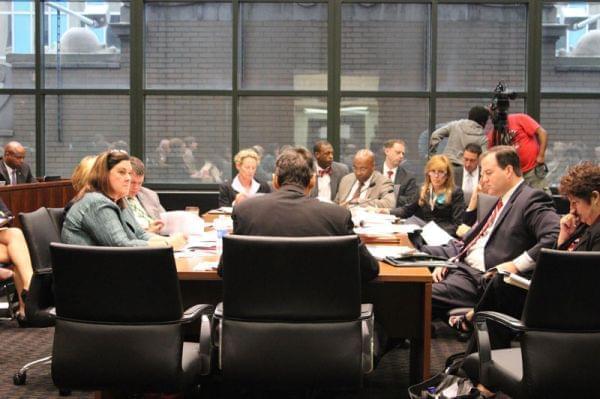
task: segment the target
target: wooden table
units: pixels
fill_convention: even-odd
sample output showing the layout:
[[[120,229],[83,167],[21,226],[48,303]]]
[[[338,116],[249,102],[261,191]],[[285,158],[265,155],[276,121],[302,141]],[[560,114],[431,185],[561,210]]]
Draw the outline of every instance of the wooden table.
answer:
[[[427,268],[399,268],[380,262],[380,275],[374,280],[362,286],[363,303],[373,303],[376,321],[382,325],[389,336],[395,338],[410,338],[410,366],[409,377],[411,385],[429,377],[430,370],[431,326],[431,303],[432,281],[431,274]],[[177,258],[177,266],[183,300],[185,306],[201,303],[215,304],[222,301],[222,281],[215,271],[195,271],[193,267],[201,262],[214,259],[198,257],[194,258]]]

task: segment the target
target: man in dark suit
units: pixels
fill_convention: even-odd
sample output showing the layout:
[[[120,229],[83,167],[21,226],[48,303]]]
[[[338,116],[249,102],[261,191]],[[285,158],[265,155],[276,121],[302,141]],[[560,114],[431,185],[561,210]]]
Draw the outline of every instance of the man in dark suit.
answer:
[[[348,167],[344,164],[333,161],[334,157],[334,152],[333,147],[327,140],[319,140],[314,145],[313,150],[316,166],[316,173],[317,177],[315,186],[310,193],[310,197],[317,197],[321,200],[327,202],[332,202],[337,194],[340,181],[349,171]]]
[[[518,155],[511,146],[497,146],[485,153],[481,158],[482,183],[489,193],[500,198],[492,210],[467,233],[461,243],[438,247],[424,247],[423,250],[436,255],[444,255],[456,259],[457,268],[436,268],[433,273],[432,308],[434,317],[443,317],[448,309],[458,307],[473,307],[481,295],[487,282],[498,270],[526,275],[530,275],[542,247],[552,247],[557,237],[559,229],[559,218],[555,211],[552,199],[540,190],[534,189],[524,184]]]
[[[354,234],[350,211],[334,204],[325,203],[313,198],[308,197],[315,184],[315,176],[313,159],[309,151],[304,148],[299,147],[286,150],[277,158],[273,182],[276,191],[266,195],[248,199],[234,208],[232,215],[234,234],[247,235],[288,236],[296,237],[317,236],[333,236]],[[378,263],[361,242],[359,249],[361,275],[364,282],[377,277],[379,270]]]
[[[5,181],[8,184],[16,184],[29,183],[33,182],[33,177],[31,173],[30,166],[24,162],[26,154],[26,150],[19,142],[11,141],[4,146],[4,155],[1,159],[0,164],[0,179]]]
[[[400,207],[414,202],[417,198],[418,192],[416,182],[414,177],[400,165],[404,159],[405,155],[405,142],[402,140],[389,140],[384,143],[384,150],[385,158],[382,170],[382,174],[390,179],[394,185],[394,191],[396,195],[396,202],[395,207]]]
[[[475,143],[470,143],[463,149],[462,157],[463,165],[454,165],[455,181],[456,186],[461,188],[464,194],[466,204],[469,204],[470,199],[477,186],[479,183],[480,172],[479,163],[479,158],[482,152],[482,149],[480,145]]]

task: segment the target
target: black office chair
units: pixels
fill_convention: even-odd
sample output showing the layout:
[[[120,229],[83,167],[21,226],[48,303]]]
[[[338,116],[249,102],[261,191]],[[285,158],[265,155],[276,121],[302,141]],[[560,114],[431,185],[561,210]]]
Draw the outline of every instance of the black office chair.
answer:
[[[19,214],[23,232],[29,251],[33,269],[33,274],[26,300],[27,324],[33,327],[48,327],[54,325],[54,305],[52,269],[52,265],[49,248],[51,242],[60,242],[60,231],[46,208],[42,207],[32,212]],[[13,377],[14,385],[22,385],[26,383],[27,371],[35,366],[49,364],[51,357],[47,356],[25,364]]]
[[[218,305],[213,322],[213,344],[218,354],[218,366],[225,382],[269,388],[335,389],[340,388],[355,389],[361,386],[364,374],[373,369],[373,316],[371,304],[361,304],[361,286],[358,255],[358,238],[354,236],[294,238],[243,236],[232,235],[224,237],[223,266],[223,303]]]
[[[531,282],[521,321],[497,312],[480,312],[475,315],[475,324],[480,353],[469,355],[462,366],[468,375],[493,390],[499,390],[515,398],[535,398],[598,397],[595,381],[600,369],[600,292],[597,285],[600,274],[600,252],[572,252],[543,249]],[[488,322],[498,323],[513,331],[518,337],[521,347],[491,349]]]
[[[208,353],[200,354],[198,343],[183,342],[182,324],[194,321],[213,310],[210,305],[197,305],[183,312],[178,278],[172,248],[129,247],[125,248],[77,246],[53,243],[51,249],[54,272],[56,311],[56,322],[52,361],[52,377],[55,385],[63,391],[75,389],[112,391],[128,393],[193,391],[201,374],[208,372]],[[210,339],[208,321],[205,317],[206,341]]]

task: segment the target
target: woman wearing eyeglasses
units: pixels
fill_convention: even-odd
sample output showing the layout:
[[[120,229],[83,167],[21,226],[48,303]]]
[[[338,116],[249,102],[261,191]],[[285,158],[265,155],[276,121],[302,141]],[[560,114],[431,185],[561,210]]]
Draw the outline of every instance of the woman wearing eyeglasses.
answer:
[[[163,245],[172,246],[176,249],[186,244],[186,238],[180,234],[175,234],[169,238],[147,233],[143,230],[126,204],[125,199],[129,191],[132,169],[129,156],[126,152],[118,150],[111,150],[99,155],[93,165],[86,186],[76,195],[74,204],[66,215],[62,230],[62,241],[69,244],[100,246],[117,246],[121,247],[138,246],[159,246]]]
[[[412,203],[399,208],[391,209],[390,213],[402,218],[407,218],[412,216],[416,216],[426,222],[433,221],[437,224],[449,234],[454,236],[458,226],[462,223],[465,208],[464,195],[461,189],[455,186],[452,166],[448,158],[443,155],[434,155],[427,163],[425,167],[425,180],[420,190],[420,194],[417,200]]]

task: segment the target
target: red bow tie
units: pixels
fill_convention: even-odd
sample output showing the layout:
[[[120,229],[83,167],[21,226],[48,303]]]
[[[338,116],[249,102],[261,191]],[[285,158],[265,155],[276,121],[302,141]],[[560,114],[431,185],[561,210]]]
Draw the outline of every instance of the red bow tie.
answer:
[[[325,174],[330,175],[331,175],[332,171],[332,169],[330,165],[328,168],[322,169],[318,171],[318,175],[319,177],[323,177]]]

